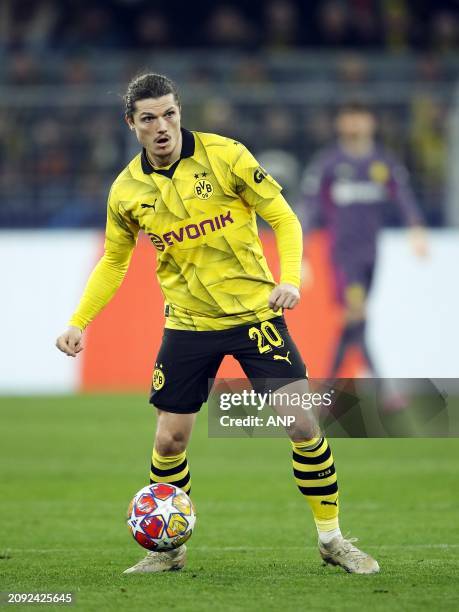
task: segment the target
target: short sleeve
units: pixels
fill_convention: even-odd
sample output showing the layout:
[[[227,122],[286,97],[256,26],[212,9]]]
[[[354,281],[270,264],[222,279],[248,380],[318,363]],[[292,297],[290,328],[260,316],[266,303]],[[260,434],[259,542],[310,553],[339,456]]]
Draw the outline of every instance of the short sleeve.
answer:
[[[257,161],[244,145],[236,142],[232,158],[231,170],[234,188],[237,194],[252,207],[256,207],[266,200],[275,198],[282,191],[282,187],[266,171]]]
[[[139,227],[126,212],[123,207],[123,203],[119,198],[115,186],[112,186],[108,199],[107,207],[106,240],[121,245],[135,245],[138,236]]]

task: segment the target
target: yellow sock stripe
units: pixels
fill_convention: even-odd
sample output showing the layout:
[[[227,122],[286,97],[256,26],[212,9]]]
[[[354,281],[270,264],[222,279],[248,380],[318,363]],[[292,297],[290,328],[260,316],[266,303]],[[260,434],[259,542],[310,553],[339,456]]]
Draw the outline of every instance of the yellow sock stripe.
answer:
[[[313,449],[318,444],[321,439],[321,437],[316,437],[306,441],[301,441],[297,442],[291,441],[292,446],[297,452],[302,451],[306,451],[309,449]]]
[[[339,527],[339,523],[338,516],[335,517],[330,519],[322,519],[316,518],[314,519],[317,526],[320,531],[331,531],[338,528]]]
[[[152,460],[153,465],[159,469],[168,469],[176,467],[182,463],[186,458],[186,451],[174,456],[170,456],[164,457],[160,455],[155,449],[153,449]]]
[[[328,448],[328,443],[325,438],[324,441],[318,449],[311,451],[306,451],[308,450],[301,447],[301,445],[305,443],[292,443],[292,447],[297,454],[306,457],[317,457],[323,454]]]
[[[332,454],[329,458],[322,463],[318,464],[310,464],[310,465],[299,463],[293,460],[292,463],[294,469],[307,473],[308,472],[316,472],[321,471],[330,467],[334,462]]]
[[[150,470],[150,478],[156,482],[171,483],[178,481],[185,477],[189,473],[189,469],[188,464],[182,471],[176,474],[171,475],[167,476],[159,476],[154,473]]]
[[[337,482],[337,478],[336,474],[332,474],[332,475],[324,478],[318,479],[303,479],[295,478],[295,481],[298,486],[307,487],[321,487],[329,485]]]
[[[191,488],[191,479],[188,484],[183,487],[182,486],[182,490],[186,493],[190,493],[189,492]]]

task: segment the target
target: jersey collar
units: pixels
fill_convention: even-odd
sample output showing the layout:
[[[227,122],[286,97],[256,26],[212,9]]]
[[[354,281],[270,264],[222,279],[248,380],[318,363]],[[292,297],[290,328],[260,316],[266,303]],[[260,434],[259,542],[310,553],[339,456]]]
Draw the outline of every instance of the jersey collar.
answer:
[[[195,141],[193,133],[185,128],[181,128],[182,138],[182,150],[179,159],[175,162],[167,169],[157,169],[152,166],[148,158],[145,148],[142,149],[141,160],[142,170],[144,174],[150,174],[154,172],[172,179],[172,177],[181,159],[190,157],[194,154],[195,148]]]

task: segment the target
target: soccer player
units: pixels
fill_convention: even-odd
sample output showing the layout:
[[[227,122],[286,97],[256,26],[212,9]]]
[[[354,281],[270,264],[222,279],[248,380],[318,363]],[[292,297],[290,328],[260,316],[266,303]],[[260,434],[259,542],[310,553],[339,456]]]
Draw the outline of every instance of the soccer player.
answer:
[[[298,304],[302,250],[302,231],[299,221],[281,194],[281,187],[263,169],[241,143],[219,135],[188,131],[181,127],[181,107],[176,85],[163,75],[145,74],[130,82],[125,98],[125,115],[128,126],[136,135],[142,149],[114,181],[109,197],[104,255],[92,273],[76,311],[71,318],[68,329],[56,340],[57,348],[73,358],[82,350],[82,331],[112,297],[123,280],[140,230],[149,236],[157,254],[157,275],[165,300],[165,327],[163,339],[155,364],[150,401],[157,409],[157,427],[151,463],[150,481],[171,483],[190,493],[191,483],[186,450],[197,412],[208,397],[208,379],[214,378],[224,356],[229,353],[238,360],[249,379],[286,379],[306,382],[306,368],[282,317],[282,309],[292,309]],[[294,475],[297,485],[311,507],[318,532],[320,554],[325,561],[342,567],[349,572],[369,574],[379,571],[377,562],[341,536],[338,521],[338,488],[333,457],[327,440],[312,430],[306,436],[291,431]],[[171,552],[152,552],[125,573],[156,572],[183,568],[187,549],[183,546]],[[276,235],[281,265],[280,283],[276,285],[264,257],[256,226],[256,213],[271,225]]]
[[[377,236],[384,223],[385,205],[391,202],[397,206],[405,223],[410,227],[410,239],[415,254],[421,257],[427,254],[427,243],[425,231],[422,226],[422,217],[409,184],[407,170],[386,151],[375,143],[376,118],[370,107],[357,103],[350,103],[340,109],[336,118],[337,143],[319,153],[306,170],[303,180],[303,209],[307,232],[323,225],[329,233],[330,256],[335,278],[336,299],[343,307],[344,319],[341,335],[337,344],[328,375],[334,379],[337,375],[348,350],[352,345],[358,346],[365,360],[370,375],[376,376],[376,369],[365,340],[367,298],[372,284],[375,265]]]

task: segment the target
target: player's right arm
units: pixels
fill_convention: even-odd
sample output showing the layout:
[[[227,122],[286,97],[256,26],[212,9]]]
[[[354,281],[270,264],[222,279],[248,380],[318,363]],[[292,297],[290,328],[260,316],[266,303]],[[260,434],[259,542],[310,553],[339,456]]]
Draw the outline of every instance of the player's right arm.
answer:
[[[108,303],[114,295],[121,284],[128,269],[134,247],[136,243],[139,228],[125,212],[122,204],[116,195],[116,190],[112,188],[109,198],[107,211],[107,223],[105,241],[104,254],[91,274],[76,310],[70,319],[68,329],[58,337],[56,341],[57,348],[69,356],[75,357],[83,348],[82,341],[83,330]]]
[[[392,199],[399,208],[405,223],[409,229],[409,239],[410,245],[415,255],[422,258],[427,256],[429,250],[427,232],[424,225],[424,219],[410,183],[408,170],[395,158],[389,158],[390,169],[389,192]]]

